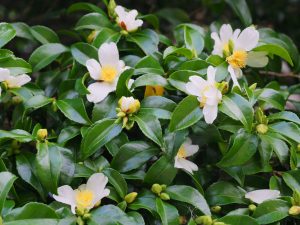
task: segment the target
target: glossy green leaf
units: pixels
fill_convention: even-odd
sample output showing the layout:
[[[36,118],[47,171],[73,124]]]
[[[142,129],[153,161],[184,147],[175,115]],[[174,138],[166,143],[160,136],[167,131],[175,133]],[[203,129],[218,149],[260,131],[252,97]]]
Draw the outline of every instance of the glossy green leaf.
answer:
[[[238,16],[245,26],[250,26],[252,23],[252,19],[251,14],[248,7],[247,2],[246,0],[225,0],[225,1],[233,10],[237,16]]]
[[[32,26],[30,30],[33,37],[38,41],[43,44],[52,43],[58,43],[60,42],[58,37],[56,33],[51,29],[47,27],[38,25],[36,26]]]
[[[161,219],[162,223],[162,225],[178,225],[179,223],[179,215],[177,209],[172,205],[168,203],[163,201],[159,198],[156,198],[156,205],[157,211]]]
[[[78,30],[87,29],[94,30],[98,30],[104,27],[110,27],[111,25],[111,23],[107,17],[102,14],[96,13],[90,13],[81,17],[75,26],[75,29]]]
[[[13,174],[5,171],[6,172],[0,172],[0,213],[2,212],[4,205],[5,202],[8,194],[13,185],[14,181],[18,178]]]
[[[16,34],[16,32],[12,25],[7,23],[2,22],[1,24],[0,22],[0,48],[1,48],[6,44],[12,39],[13,39]]]
[[[86,66],[86,61],[89,59],[94,59],[98,60],[98,53],[97,49],[93,46],[86,43],[78,42],[80,43],[73,44],[71,47],[71,53],[75,60],[79,63],[84,66]]]
[[[259,225],[259,224],[256,220],[249,216],[245,215],[229,215],[225,216],[220,219],[218,219],[218,222],[222,222],[227,224],[236,225],[241,225],[239,224],[248,225]]]

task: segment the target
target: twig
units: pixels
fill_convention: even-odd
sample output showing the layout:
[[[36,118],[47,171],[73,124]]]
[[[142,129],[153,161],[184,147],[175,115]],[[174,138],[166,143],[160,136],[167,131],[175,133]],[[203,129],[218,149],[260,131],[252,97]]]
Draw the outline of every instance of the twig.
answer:
[[[269,75],[279,77],[290,77],[300,79],[300,74],[288,73],[281,73],[269,71],[259,71],[259,73],[265,75]]]

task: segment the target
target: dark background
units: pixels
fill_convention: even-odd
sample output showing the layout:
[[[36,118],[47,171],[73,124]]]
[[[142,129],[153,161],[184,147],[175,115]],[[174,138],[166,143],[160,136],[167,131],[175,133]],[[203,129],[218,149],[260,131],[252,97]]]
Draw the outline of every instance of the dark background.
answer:
[[[66,12],[66,8],[73,3],[81,1],[63,0],[0,0],[0,20],[7,22],[17,22],[21,21],[31,25],[43,25],[48,26],[58,32],[64,29],[68,29],[76,23],[78,18],[75,14],[69,15]],[[128,8],[134,8],[144,14],[157,12],[164,8],[179,8],[184,10],[193,23],[203,26],[208,25],[213,21],[217,20],[221,23],[229,22],[241,26],[240,22],[229,6],[222,0],[117,0],[116,3],[122,5]],[[290,36],[299,48],[300,44],[300,0],[247,0],[253,19],[253,23],[259,26],[272,27],[277,31],[282,32]],[[161,27],[162,32],[168,32],[170,25],[162,20]],[[101,0],[88,0],[87,2],[93,3],[104,8],[104,5]]]

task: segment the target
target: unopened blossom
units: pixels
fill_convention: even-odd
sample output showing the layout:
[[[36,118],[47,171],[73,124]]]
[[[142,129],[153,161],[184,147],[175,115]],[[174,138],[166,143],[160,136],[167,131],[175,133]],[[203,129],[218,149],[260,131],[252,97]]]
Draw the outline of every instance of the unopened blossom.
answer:
[[[70,186],[66,185],[59,187],[57,191],[58,195],[53,195],[53,198],[57,201],[71,206],[72,213],[76,213],[75,209],[85,210],[88,211],[100,202],[101,199],[109,195],[110,190],[105,188],[108,181],[108,178],[104,174],[100,173],[95,173],[88,179],[87,183],[79,186],[78,189],[73,190]]]
[[[140,108],[140,103],[138,99],[134,99],[133,97],[128,97],[122,96],[118,103],[121,111],[126,114],[131,114],[137,112]]]
[[[216,84],[217,84],[215,80],[216,68],[209,66],[207,70],[207,80],[204,80],[202,77],[198,76],[192,76],[188,79],[191,81],[186,84],[186,89],[189,94],[197,96],[199,98],[197,98],[200,103],[200,107],[203,107],[203,113],[206,123],[211,124],[216,119],[218,111],[218,105],[222,99],[222,94],[220,90],[218,88]]]
[[[5,85],[8,89],[13,88],[18,88],[22,86],[31,81],[31,77],[25,74],[14,76],[10,75],[10,71],[9,70],[4,68],[0,68],[0,82],[6,83],[5,84]],[[1,86],[0,88],[0,96],[1,94]]]
[[[136,18],[138,14],[137,10],[134,10],[126,11],[124,7],[118,5],[115,9],[115,13],[117,14],[117,18],[116,20],[119,26],[124,30],[128,32],[133,32],[137,30],[138,28],[142,26],[143,22],[142,20]]]
[[[109,43],[105,43],[101,45],[98,51],[99,62],[94,59],[90,59],[86,61],[86,66],[92,79],[93,79],[97,82],[90,84],[87,89],[91,93],[87,95],[88,101],[95,103],[101,102],[109,93],[115,91],[120,74],[127,68],[122,60],[119,59],[119,52],[117,47],[115,43],[111,42]]]
[[[242,31],[239,29],[233,30],[230,24],[223,24],[220,29],[219,34],[215,32],[212,33],[211,36],[215,43],[214,45],[213,54],[218,55],[226,59],[229,65],[228,70],[233,80],[235,86],[239,86],[236,78],[241,78],[243,74],[242,69],[247,66],[254,67],[263,67],[267,65],[268,61],[267,52],[261,52],[251,51],[258,45],[259,37],[259,32],[252,26],[248,27]]]
[[[189,172],[189,173],[193,173],[193,171],[197,171],[198,170],[198,166],[192,162],[186,159],[186,158],[191,156],[195,154],[199,150],[199,146],[197,145],[192,145],[192,143],[191,139],[188,138],[181,146],[178,151],[177,155],[175,157],[175,163],[174,167],[183,169]]]
[[[265,201],[275,199],[280,197],[280,192],[277,190],[263,189],[259,189],[261,190],[257,190],[246,193],[245,198],[249,199],[253,202],[259,204]]]

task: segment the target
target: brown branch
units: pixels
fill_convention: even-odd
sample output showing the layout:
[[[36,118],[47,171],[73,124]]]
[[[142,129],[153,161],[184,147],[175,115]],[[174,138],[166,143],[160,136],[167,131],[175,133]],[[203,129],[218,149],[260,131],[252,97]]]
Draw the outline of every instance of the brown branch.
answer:
[[[281,73],[269,71],[259,71],[260,74],[265,75],[269,75],[283,78],[286,77],[288,77],[300,79],[300,74],[288,73]]]

